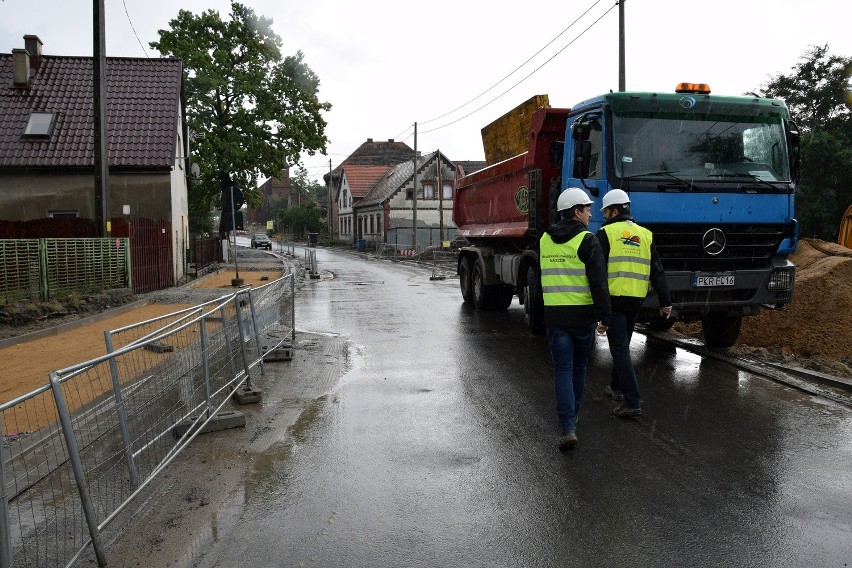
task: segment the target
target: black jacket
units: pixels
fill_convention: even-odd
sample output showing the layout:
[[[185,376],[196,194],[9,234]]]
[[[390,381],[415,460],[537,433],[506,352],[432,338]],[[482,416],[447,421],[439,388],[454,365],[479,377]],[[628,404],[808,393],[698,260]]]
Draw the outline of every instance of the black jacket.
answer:
[[[598,322],[609,325],[611,314],[610,298],[608,288],[606,265],[598,240],[590,232],[582,241],[578,249],[578,257],[586,266],[586,275],[588,279],[594,305],[544,306],[544,326],[549,327],[573,327],[582,328]],[[582,231],[588,230],[577,220],[561,220],[546,230],[555,243],[562,244],[569,241]]]
[[[660,307],[672,306],[672,304],[663,266],[658,255],[655,247],[652,242],[651,251],[651,265],[650,282],[658,297]],[[611,296],[612,310],[620,312],[632,312],[639,311],[645,299],[625,296]],[[597,237],[602,250],[605,261],[605,267],[609,259],[610,247],[608,236],[602,227],[597,233]],[[635,221],[631,215],[621,214],[608,221],[604,225],[612,224],[623,221]]]

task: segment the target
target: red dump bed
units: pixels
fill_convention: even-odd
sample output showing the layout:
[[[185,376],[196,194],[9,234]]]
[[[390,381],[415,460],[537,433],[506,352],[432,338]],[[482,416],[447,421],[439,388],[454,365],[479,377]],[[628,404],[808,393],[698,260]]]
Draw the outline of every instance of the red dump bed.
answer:
[[[550,156],[552,142],[564,141],[568,109],[545,108],[535,111],[532,120],[528,151],[464,176],[458,167],[456,172],[453,217],[458,236],[472,239],[487,237],[512,238],[526,238],[528,230],[528,210],[530,184],[527,173],[539,168],[544,191],[548,188],[553,179],[559,179],[561,152],[552,164]],[[541,219],[548,219],[548,199],[538,199]]]

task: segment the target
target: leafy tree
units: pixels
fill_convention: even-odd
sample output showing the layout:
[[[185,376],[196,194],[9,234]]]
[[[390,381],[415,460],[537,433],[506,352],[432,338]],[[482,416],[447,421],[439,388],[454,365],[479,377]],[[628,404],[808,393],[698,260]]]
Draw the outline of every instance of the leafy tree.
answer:
[[[296,191],[300,192],[303,201],[309,201],[317,205],[320,210],[321,217],[326,214],[328,207],[328,192],[326,186],[308,178],[308,172],[301,166],[290,179],[292,188]]]
[[[281,211],[279,215],[279,226],[283,227],[285,231],[293,234],[301,238],[308,232],[321,232],[325,226],[321,218],[317,207],[312,203],[308,203],[300,206],[292,207]]]
[[[170,30],[159,30],[159,41],[149,44],[163,55],[181,58],[187,75],[185,84],[188,121],[194,136],[191,146],[192,160],[200,166],[201,175],[192,185],[189,196],[190,220],[205,218],[218,203],[221,189],[230,179],[244,190],[248,204],[258,206],[262,197],[256,187],[259,177],[275,177],[289,164],[299,164],[301,151],[312,155],[318,151],[325,152],[328,140],[325,134],[326,122],[320,113],[330,110],[331,105],[318,99],[319,79],[305,63],[302,51],[286,58],[281,54],[282,39],[272,31],[272,20],[255,14],[253,10],[235,1],[231,5],[230,21],[223,21],[217,11],[209,10],[198,15],[182,9],[170,23]]]
[[[800,234],[805,237],[815,237],[835,242],[842,214],[852,202],[852,95],[849,82],[852,75],[852,58],[829,55],[829,45],[809,47],[790,74],[773,77],[762,90],[761,95],[785,99],[793,119],[801,129],[802,176],[796,191],[797,216],[800,222]]]

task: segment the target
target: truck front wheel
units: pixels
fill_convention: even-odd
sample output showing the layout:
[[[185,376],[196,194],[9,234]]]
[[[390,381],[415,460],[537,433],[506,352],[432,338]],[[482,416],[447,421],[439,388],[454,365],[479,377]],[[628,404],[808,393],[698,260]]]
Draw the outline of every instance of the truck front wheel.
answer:
[[[472,300],[476,309],[483,310],[490,308],[490,292],[489,287],[485,285],[483,260],[477,259],[473,267],[471,275]]]
[[[470,257],[464,257],[460,259],[459,270],[460,288],[464,303],[471,303],[473,300],[472,273],[471,261]]]
[[[742,316],[729,316],[722,312],[711,312],[702,318],[702,329],[704,336],[706,346],[712,348],[724,348],[729,347],[735,344],[741,328]]]
[[[536,267],[530,266],[527,271],[527,283],[524,289],[524,304],[525,316],[529,330],[534,334],[540,334],[544,333],[543,315],[543,301],[539,273]]]

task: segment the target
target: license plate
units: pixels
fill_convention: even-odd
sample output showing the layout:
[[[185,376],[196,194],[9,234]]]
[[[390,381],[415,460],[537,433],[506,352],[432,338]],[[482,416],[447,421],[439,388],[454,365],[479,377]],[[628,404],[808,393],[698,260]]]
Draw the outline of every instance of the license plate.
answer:
[[[696,275],[693,276],[693,287],[710,287],[735,286],[735,275]]]

